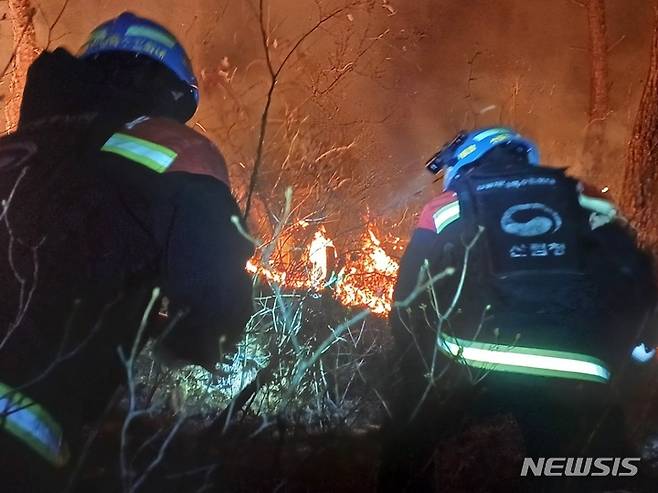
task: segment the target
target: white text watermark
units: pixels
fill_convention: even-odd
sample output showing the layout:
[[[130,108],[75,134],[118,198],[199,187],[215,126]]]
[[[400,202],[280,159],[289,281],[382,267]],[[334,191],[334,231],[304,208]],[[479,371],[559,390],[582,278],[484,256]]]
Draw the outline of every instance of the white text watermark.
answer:
[[[639,470],[638,466],[641,459],[637,457],[616,458],[612,457],[587,458],[583,457],[554,457],[548,458],[542,457],[537,459],[531,458],[524,458],[520,476],[553,477],[583,477],[590,476],[595,477],[618,476],[636,476]]]

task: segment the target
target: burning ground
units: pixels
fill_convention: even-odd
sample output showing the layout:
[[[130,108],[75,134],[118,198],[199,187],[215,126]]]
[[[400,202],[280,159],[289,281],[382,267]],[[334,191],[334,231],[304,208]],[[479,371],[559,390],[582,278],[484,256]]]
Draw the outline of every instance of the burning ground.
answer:
[[[403,250],[403,244],[398,236],[389,235],[382,242],[372,225],[368,225],[352,249],[339,255],[334,244],[323,227],[316,229],[308,246],[304,248],[294,247],[297,251],[301,250],[301,255],[279,253],[274,260],[269,261],[273,268],[262,266],[261,259],[256,257],[247,264],[247,270],[270,281],[276,282],[285,288],[314,290],[319,292],[327,289],[331,290],[334,298],[346,307],[366,308],[376,315],[385,316],[390,312],[394,285],[399,265],[399,256]],[[308,222],[300,221],[290,234],[295,235],[295,229],[306,229],[310,227]]]

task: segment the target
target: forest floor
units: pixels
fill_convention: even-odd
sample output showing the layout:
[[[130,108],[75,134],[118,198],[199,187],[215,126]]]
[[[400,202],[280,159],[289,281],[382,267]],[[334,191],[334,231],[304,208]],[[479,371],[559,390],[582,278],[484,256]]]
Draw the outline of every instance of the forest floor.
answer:
[[[236,412],[228,426],[209,424],[223,407],[212,397],[206,399],[215,407],[214,414],[204,410],[190,416],[175,434],[161,457],[163,441],[176,422],[180,404],[171,403],[172,391],[163,413],[145,413],[133,422],[123,446],[121,442],[126,405],[117,406],[101,427],[80,474],[77,492],[114,493],[120,491],[133,493],[272,492],[292,493],[375,492],[388,430],[384,401],[390,393],[391,375],[395,372],[387,356],[391,348],[390,333],[384,319],[374,318],[359,333],[358,343],[346,335],[344,341],[332,348],[334,369],[329,368],[332,357],[326,356],[322,372],[312,376],[299,390],[296,413],[285,419],[276,413],[259,413],[255,404],[248,413]],[[537,485],[522,483],[519,474],[521,460],[525,455],[523,438],[512,415],[498,415],[469,421],[469,425],[437,444],[429,475],[440,493],[535,493]],[[639,450],[649,434],[658,429],[658,370],[645,368],[636,370],[625,393],[629,434]],[[315,309],[304,312],[302,319],[316,330],[307,341],[311,348],[317,346],[345,314],[344,308],[325,299],[310,300]],[[599,491],[626,491],[632,493],[655,493],[658,474],[658,435],[653,442],[652,462],[644,461],[637,487],[630,489],[604,489]],[[148,478],[136,488],[144,471],[148,471]],[[182,381],[172,380],[167,384],[175,388]],[[315,385],[324,386],[319,394],[312,391]],[[358,372],[351,366],[354,360],[359,360]],[[197,384],[203,397],[205,387]]]
[[[298,429],[288,429],[275,424],[271,429],[253,436],[261,424],[255,420],[231,427],[230,431],[216,437],[208,437],[193,426],[181,432],[171,445],[165,459],[153,473],[143,492],[185,492],[208,491],[239,492],[368,492],[376,490],[382,443],[382,431],[378,428],[309,433]],[[494,491],[492,478],[501,478],[501,468],[508,479],[506,491],[514,491],[515,476],[509,465],[522,451],[520,437],[514,433],[514,423],[504,419],[499,422],[473,428],[462,436],[444,444],[436,452],[443,459],[434,474],[442,479],[442,493]],[[80,484],[80,491],[113,492],[119,490],[118,441],[121,420],[110,421],[103,430],[96,452],[90,457]],[[148,438],[155,428],[155,422],[142,423],[141,434]],[[492,446],[502,453],[482,455],[481,451],[492,451]]]
[[[381,428],[373,426],[362,429],[337,429],[321,432],[310,432],[275,422],[263,431],[261,420],[249,418],[230,427],[227,432],[208,435],[199,423],[191,423],[178,433],[161,462],[139,490],[146,493],[203,492],[288,492],[293,493],[376,492],[384,435]],[[477,423],[437,446],[431,476],[442,493],[528,493],[536,491],[535,486],[521,482],[518,466],[523,455],[523,441],[512,416],[499,416],[485,422]],[[117,415],[104,426],[94,451],[89,457],[77,491],[105,493],[121,491],[119,460],[121,416]],[[656,478],[645,474],[632,488],[595,490],[637,493],[655,493]],[[163,425],[150,420],[138,423],[132,435],[133,439],[144,441]],[[142,446],[133,465],[139,471],[147,470],[147,462],[139,463],[147,457],[149,462],[157,454],[158,446]]]

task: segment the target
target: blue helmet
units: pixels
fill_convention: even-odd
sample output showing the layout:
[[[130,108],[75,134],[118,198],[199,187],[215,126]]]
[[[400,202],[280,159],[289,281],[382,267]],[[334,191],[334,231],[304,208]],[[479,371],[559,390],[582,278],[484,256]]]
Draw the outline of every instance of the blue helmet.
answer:
[[[525,138],[512,129],[504,127],[491,127],[474,130],[470,132],[461,132],[433,156],[425,165],[434,175],[445,168],[444,189],[448,190],[451,184],[463,168],[473,163],[497,146],[511,144],[518,146],[526,150],[528,163],[535,166],[539,165],[539,153],[534,142]]]
[[[194,100],[195,108],[198,104],[199,98],[198,84],[192,69],[190,60],[180,43],[168,30],[156,23],[125,11],[117,17],[102,24],[93,31],[79,53],[81,58],[89,58],[95,55],[114,52],[128,52],[143,55],[161,63],[173,72],[181,81],[187,85]]]

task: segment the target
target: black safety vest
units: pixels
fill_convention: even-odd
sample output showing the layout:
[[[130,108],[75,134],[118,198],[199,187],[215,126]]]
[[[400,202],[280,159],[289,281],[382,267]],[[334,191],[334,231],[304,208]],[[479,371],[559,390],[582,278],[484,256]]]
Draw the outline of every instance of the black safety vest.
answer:
[[[523,166],[502,172],[476,169],[457,180],[455,187],[459,200],[463,225],[474,232],[483,229],[477,246],[487,268],[488,284],[494,296],[541,301],[550,298],[556,288],[572,287],[577,291],[585,281],[585,240],[589,227],[589,215],[578,203],[578,182],[566,176],[561,169]]]

